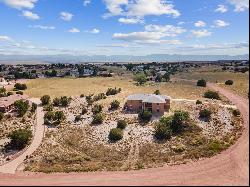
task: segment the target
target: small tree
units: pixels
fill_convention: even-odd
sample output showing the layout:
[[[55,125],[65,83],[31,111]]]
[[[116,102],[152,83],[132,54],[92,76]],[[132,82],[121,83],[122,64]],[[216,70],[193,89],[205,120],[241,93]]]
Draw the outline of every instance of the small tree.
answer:
[[[134,76],[134,81],[136,81],[138,85],[142,85],[146,83],[147,82],[147,78],[145,74],[143,73],[139,73]]]
[[[100,113],[98,113],[93,116],[92,124],[102,124],[104,119],[103,115]]]
[[[233,85],[234,83],[234,81],[232,80],[228,80],[224,83],[227,85]]]
[[[209,99],[213,99],[220,100],[221,99],[218,92],[212,91],[208,90],[210,91],[205,92],[204,97]]]
[[[150,121],[152,117],[152,113],[149,111],[145,110],[141,112],[140,112],[138,116],[141,121],[145,122],[149,122]]]
[[[125,129],[127,126],[127,122],[124,120],[119,120],[117,123],[117,128],[121,129]]]
[[[21,95],[23,95],[23,92],[21,91],[17,91],[16,94]]]
[[[14,105],[15,108],[17,112],[19,117],[23,117],[25,115],[29,108],[29,104],[28,101],[19,100],[15,102]]]
[[[22,149],[28,144],[32,137],[32,132],[30,130],[24,129],[18,129],[20,130],[16,130],[10,133],[9,137],[11,140],[11,144],[15,147],[19,149]]]
[[[50,102],[50,96],[49,95],[46,95],[42,96],[40,100],[41,100],[43,106],[46,105],[48,105]]]
[[[116,128],[112,129],[111,128],[109,135],[109,140],[114,141],[118,141],[122,139],[123,137],[123,133],[122,129]]]
[[[171,126],[171,128],[174,133],[178,133],[182,132],[185,126],[189,119],[189,113],[184,111],[176,111],[173,116]]]
[[[156,95],[160,95],[161,94],[159,90],[157,90],[153,93]]]
[[[119,108],[120,104],[121,103],[117,100],[115,100],[111,102],[110,107],[111,110],[117,110]]]
[[[25,84],[16,83],[14,86],[15,89],[18,90],[26,90],[27,89],[27,85]]]
[[[197,86],[204,87],[206,87],[207,84],[205,80],[203,79],[197,81]]]

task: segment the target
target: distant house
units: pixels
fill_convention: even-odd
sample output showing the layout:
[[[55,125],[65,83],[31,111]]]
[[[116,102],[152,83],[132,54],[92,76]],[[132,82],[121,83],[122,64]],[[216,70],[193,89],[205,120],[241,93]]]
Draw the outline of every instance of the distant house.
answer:
[[[0,98],[0,112],[4,112],[2,113],[8,112],[12,110],[14,106],[14,103],[19,100],[27,100],[28,98],[28,96],[27,95],[23,95],[15,94],[16,95],[7,96],[9,97],[4,97]]]
[[[170,110],[170,102],[171,98],[167,96],[151,94],[134,94],[136,95],[132,95],[128,96],[125,106],[125,110],[135,112],[139,112],[143,110],[147,110],[151,112],[156,115],[162,115]]]
[[[0,88],[3,87],[4,87],[9,84],[3,77],[0,77]]]

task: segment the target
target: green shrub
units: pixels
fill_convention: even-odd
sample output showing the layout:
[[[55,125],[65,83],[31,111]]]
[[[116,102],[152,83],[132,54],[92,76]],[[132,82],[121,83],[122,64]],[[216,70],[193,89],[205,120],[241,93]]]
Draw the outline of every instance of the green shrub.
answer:
[[[93,116],[92,124],[102,124],[104,119],[103,115],[100,113],[98,113]]]
[[[27,88],[26,84],[24,84],[16,83],[14,86],[15,89],[18,90],[26,90]]]
[[[123,133],[122,129],[118,128],[113,128],[115,129],[111,129],[109,135],[109,140],[114,141],[118,141],[122,139],[123,137]]]
[[[15,102],[14,105],[15,109],[17,112],[19,117],[23,117],[25,115],[29,108],[29,102],[27,101],[19,100]]]
[[[9,92],[8,91],[7,96],[9,96],[13,95],[13,92]]]
[[[86,95],[82,94],[81,93],[80,98],[84,98],[85,96]]]
[[[82,110],[82,115],[84,115],[88,113],[88,110],[84,107]]]
[[[79,122],[81,120],[81,116],[79,115],[78,114],[75,118],[75,122]]]
[[[233,112],[232,112],[235,117],[237,117],[241,115],[241,114],[240,110],[236,109],[234,109]]]
[[[54,98],[53,101],[53,105],[56,107],[60,106],[60,99],[58,98]]]
[[[44,111],[53,111],[54,108],[52,104],[47,104],[49,105],[44,106]]]
[[[202,101],[198,100],[196,102],[197,105],[201,105],[202,103]]]
[[[146,77],[145,73],[139,73],[135,75],[133,79],[135,80],[133,81],[136,81],[138,85],[142,85],[146,83],[147,81],[147,75]]]
[[[22,149],[28,144],[32,137],[32,132],[30,130],[24,129],[18,129],[20,130],[16,130],[10,133],[9,137],[11,140],[11,145],[12,145],[17,148],[20,149]]]
[[[50,102],[50,96],[49,95],[46,95],[42,96],[40,100],[41,100],[43,106],[46,105],[48,105]]]
[[[145,111],[141,111],[138,115],[139,119],[144,122],[149,122],[150,121],[152,117],[152,113],[150,111],[144,110]]]
[[[0,121],[2,121],[4,117],[4,115],[1,111],[0,113]]]
[[[119,120],[117,123],[117,128],[121,129],[125,129],[127,126],[127,122],[124,120]]]
[[[64,96],[60,98],[60,103],[62,107],[68,107],[71,101],[71,98],[66,96]]]
[[[36,105],[38,104],[32,103],[31,112],[35,112],[38,106]]]
[[[208,120],[210,120],[212,113],[211,111],[207,109],[204,109],[199,112],[199,116],[200,118],[204,118]]]
[[[102,112],[103,106],[101,105],[94,105],[94,107],[92,109],[93,114],[97,114],[101,112]]]
[[[227,85],[233,85],[234,84],[233,80],[228,80],[224,83]]]
[[[53,120],[60,124],[66,117],[65,116],[63,112],[64,111],[57,111],[54,113]]]
[[[159,90],[157,90],[153,93],[156,95],[160,95],[161,94]]]
[[[197,81],[197,86],[204,87],[206,87],[207,83],[206,80],[202,79]]]
[[[158,123],[155,128],[155,132],[154,134],[156,139],[161,140],[165,140],[170,139],[172,134],[172,130],[171,130],[170,126],[166,125],[162,123]]]
[[[23,92],[21,91],[17,91],[16,94],[21,95],[23,95]]]
[[[171,128],[173,132],[174,133],[178,133],[182,132],[184,128],[190,117],[189,118],[189,113],[184,111],[176,111],[173,116],[172,119]]]
[[[213,91],[209,90],[210,91],[205,92],[204,97],[209,99],[213,99],[220,100],[221,99],[218,92]]]
[[[120,102],[116,100],[115,100],[111,102],[110,107],[111,110],[117,110],[119,108],[120,104]]]
[[[106,96],[115,95],[121,92],[121,88],[117,89],[117,88],[112,89],[114,88],[108,88],[107,93],[106,91]]]

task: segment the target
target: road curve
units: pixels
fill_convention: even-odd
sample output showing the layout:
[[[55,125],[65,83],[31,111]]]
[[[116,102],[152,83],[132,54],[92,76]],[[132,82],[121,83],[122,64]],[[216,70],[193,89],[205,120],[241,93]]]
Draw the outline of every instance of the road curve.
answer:
[[[34,136],[32,142],[28,148],[19,156],[13,160],[1,166],[0,167],[0,173],[6,173],[15,174],[16,171],[19,165],[22,164],[26,157],[27,156],[31,155],[40,145],[44,136],[44,132],[45,128],[43,124],[43,109],[42,107],[38,107],[36,113],[36,120]],[[0,178],[1,180],[1,176],[0,174]],[[1,185],[1,181],[0,183]]]
[[[224,95],[236,105],[240,110],[243,116],[245,129],[240,139],[232,146],[227,150],[220,154],[214,157],[197,162],[184,165],[174,166],[168,166],[164,167],[137,171],[117,172],[107,172],[85,173],[57,174],[31,174],[19,173],[14,175],[6,174],[0,174],[0,185],[107,185],[155,185],[231,185],[249,185],[249,121],[249,101],[237,95],[214,84],[209,84],[208,86]]]

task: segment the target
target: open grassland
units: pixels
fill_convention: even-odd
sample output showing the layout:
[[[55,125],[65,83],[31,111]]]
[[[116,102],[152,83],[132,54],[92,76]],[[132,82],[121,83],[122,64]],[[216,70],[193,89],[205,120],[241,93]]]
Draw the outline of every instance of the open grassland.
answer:
[[[46,94],[50,95],[52,98],[62,96],[78,96],[82,94],[88,95],[89,94],[94,94],[105,93],[108,88],[121,88],[122,92],[117,99],[125,99],[128,95],[138,93],[152,93],[159,88],[161,94],[168,95],[175,98],[197,99],[202,97],[204,92],[206,89],[198,87],[189,83],[184,82],[155,84],[155,83],[144,85],[146,86],[136,86],[134,82],[131,79],[119,77],[115,77],[113,78],[91,78],[73,79],[67,78],[45,79],[37,79],[27,82],[28,89],[24,92],[32,97],[40,97]],[[111,98],[115,100],[115,97]]]
[[[248,97],[249,87],[249,73],[236,73],[230,72],[214,71],[201,69],[197,71],[191,72],[180,73],[174,77],[176,78],[192,80],[204,79],[210,82],[217,83],[223,87],[230,89],[234,91],[238,94],[246,98]],[[233,80],[234,82],[235,83],[231,86],[226,86],[224,82],[228,80]]]

